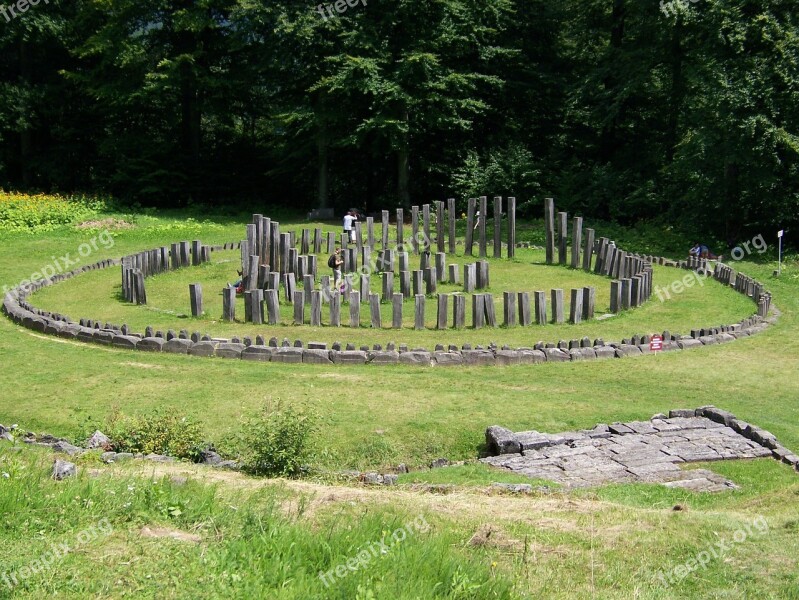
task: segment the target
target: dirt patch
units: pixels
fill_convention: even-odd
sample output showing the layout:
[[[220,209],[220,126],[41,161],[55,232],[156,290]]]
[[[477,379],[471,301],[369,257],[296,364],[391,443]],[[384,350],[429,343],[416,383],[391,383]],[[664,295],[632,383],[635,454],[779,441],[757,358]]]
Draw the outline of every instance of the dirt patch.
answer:
[[[123,362],[118,364],[122,366],[127,366],[145,369],[163,369],[164,367],[160,365],[156,365],[134,362]]]
[[[172,529],[157,527],[148,527],[146,526],[141,529],[140,534],[142,537],[151,538],[167,538],[182,542],[193,543],[199,543],[203,540],[199,535]]]
[[[75,227],[78,229],[105,229],[112,230],[129,229],[134,227],[133,224],[120,219],[107,218],[100,220],[90,220],[82,222]]]

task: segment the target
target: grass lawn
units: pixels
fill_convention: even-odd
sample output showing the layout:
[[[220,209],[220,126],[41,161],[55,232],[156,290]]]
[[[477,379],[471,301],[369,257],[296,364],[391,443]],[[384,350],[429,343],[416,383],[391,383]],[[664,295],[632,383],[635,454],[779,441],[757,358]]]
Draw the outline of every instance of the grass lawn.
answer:
[[[0,448],[0,499],[0,571],[20,568],[38,556],[53,539],[65,539],[107,515],[115,532],[14,591],[13,597],[45,597],[58,592],[66,597],[243,597],[264,589],[273,598],[488,598],[553,596],[566,598],[797,597],[799,476],[772,460],[704,465],[740,483],[742,490],[707,496],[640,484],[522,498],[486,495],[481,488],[496,479],[474,465],[406,475],[395,492],[306,482],[266,482],[239,476],[216,482],[189,464],[171,468],[191,472],[189,484],[150,483],[155,468],[85,466],[79,479],[59,484],[45,479],[51,456]],[[323,416],[316,457],[319,465],[338,468],[379,468],[403,462],[418,468],[433,458],[471,459],[480,451],[486,425],[556,432],[619,420],[642,419],[671,408],[714,404],[773,432],[788,448],[799,451],[799,293],[799,268],[789,262],[779,280],[771,278],[772,264],[741,263],[736,268],[767,283],[782,314],[778,324],[762,334],[729,344],[629,360],[494,368],[445,369],[293,366],[130,352],[41,336],[0,318],[0,422],[65,436],[77,435],[86,417],[102,418],[115,406],[131,413],[164,406],[199,419],[209,439],[221,440],[266,399],[279,397],[314,407]],[[197,330],[225,336],[261,333],[294,339],[364,343],[506,343],[518,346],[585,335],[611,340],[666,328],[678,332],[735,321],[754,312],[754,304],[712,282],[599,323],[455,332],[378,331],[284,326],[269,331],[218,322],[220,298],[206,291],[208,319],[179,319],[188,309],[188,283],[199,281],[215,290],[235,276],[236,253],[218,253],[213,264],[148,280],[149,308],[125,306],[117,301],[118,270],[87,274],[33,297],[39,307],[136,326]],[[203,224],[179,217],[147,216],[115,237],[115,247],[91,255],[94,261],[189,238],[216,244],[241,238],[244,221],[213,219]],[[0,285],[12,285],[92,236],[66,227],[46,234],[0,234]],[[557,285],[597,285],[599,311],[607,302],[608,279],[539,264],[541,255],[529,250],[510,266],[492,265],[492,292],[546,289]],[[316,571],[329,569],[420,512],[426,515],[432,532],[411,539],[385,561],[340,579],[332,590],[320,585]],[[760,517],[766,516],[769,532],[732,545],[728,554],[666,588],[658,578]],[[201,545],[140,537],[144,525],[168,526],[201,534]],[[416,482],[446,483],[449,472],[459,491],[443,496],[405,487]],[[488,522],[502,531],[492,543],[468,542]],[[686,272],[658,268],[655,283],[664,287]],[[156,491],[129,499],[125,490],[136,481]],[[689,510],[671,511],[676,503]]]

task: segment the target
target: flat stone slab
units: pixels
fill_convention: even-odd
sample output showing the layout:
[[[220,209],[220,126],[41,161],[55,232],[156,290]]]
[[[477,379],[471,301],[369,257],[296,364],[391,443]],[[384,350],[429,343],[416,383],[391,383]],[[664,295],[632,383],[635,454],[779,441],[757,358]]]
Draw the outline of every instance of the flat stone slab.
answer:
[[[660,483],[669,487],[708,492],[717,492],[738,488],[734,483],[706,469],[681,469],[685,463],[773,457],[784,462],[783,454],[794,455],[786,448],[776,453],[772,447],[777,441],[771,434],[750,426],[741,427],[733,414],[710,407],[704,407],[695,411],[672,411],[670,419],[658,414],[650,420],[597,426],[591,430],[550,434],[533,431],[514,432],[498,426],[489,427],[485,433],[489,451],[497,455],[481,459],[484,463],[533,478],[550,480],[569,488],[585,487],[611,483],[642,482]]]

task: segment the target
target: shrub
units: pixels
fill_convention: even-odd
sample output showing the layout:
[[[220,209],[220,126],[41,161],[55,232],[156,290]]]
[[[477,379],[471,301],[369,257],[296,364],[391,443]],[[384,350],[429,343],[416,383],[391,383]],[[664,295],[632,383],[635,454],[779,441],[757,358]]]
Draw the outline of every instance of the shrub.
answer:
[[[274,401],[268,401],[263,409],[246,421],[241,437],[241,462],[244,469],[256,475],[295,477],[300,473],[302,466],[311,456],[311,439],[317,428],[317,415],[307,409],[299,409],[278,399]]]
[[[118,411],[113,412],[106,421],[105,433],[111,439],[115,452],[148,453],[162,454],[194,461],[198,460],[203,447],[203,440],[199,424],[188,418],[161,409],[157,409],[150,413],[133,416],[125,415]]]

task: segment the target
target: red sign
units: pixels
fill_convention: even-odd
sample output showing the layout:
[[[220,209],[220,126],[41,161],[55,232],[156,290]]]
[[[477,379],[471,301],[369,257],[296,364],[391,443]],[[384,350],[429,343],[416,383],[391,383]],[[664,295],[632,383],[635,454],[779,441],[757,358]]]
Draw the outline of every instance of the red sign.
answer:
[[[662,350],[662,337],[656,334],[652,336],[650,343],[650,351],[655,352]]]

